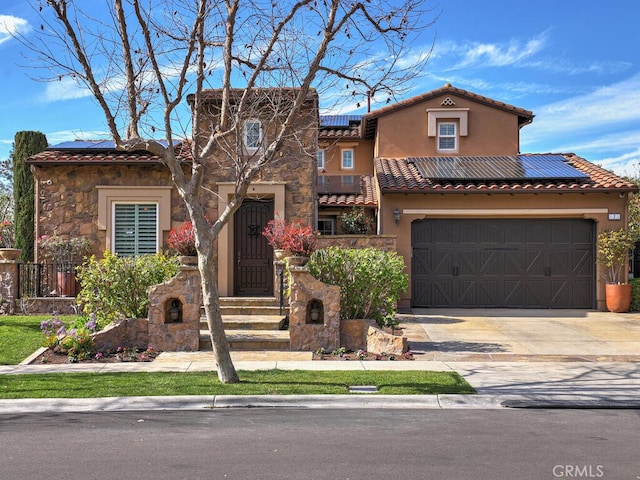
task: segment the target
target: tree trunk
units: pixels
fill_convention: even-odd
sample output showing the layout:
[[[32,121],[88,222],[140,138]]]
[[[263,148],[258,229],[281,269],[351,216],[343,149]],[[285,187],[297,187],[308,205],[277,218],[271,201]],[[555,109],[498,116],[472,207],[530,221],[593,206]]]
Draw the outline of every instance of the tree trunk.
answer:
[[[213,248],[206,248],[206,253],[199,253],[199,269],[201,277],[201,282],[203,298],[203,304],[215,359],[217,364],[217,371],[220,382],[225,383],[237,383],[240,381],[230,356],[229,346],[224,329],[220,310],[218,290],[216,276],[217,270],[214,263],[213,254]]]

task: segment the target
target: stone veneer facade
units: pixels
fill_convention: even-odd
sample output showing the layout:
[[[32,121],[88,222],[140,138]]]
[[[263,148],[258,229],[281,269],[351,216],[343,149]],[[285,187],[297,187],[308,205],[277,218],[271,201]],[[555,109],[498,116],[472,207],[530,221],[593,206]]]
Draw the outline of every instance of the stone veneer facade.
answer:
[[[323,348],[327,350],[334,350],[340,346],[340,290],[338,286],[328,285],[311,276],[307,267],[299,267],[289,266],[290,280],[289,320],[290,348],[295,351],[313,351]],[[309,305],[312,301],[321,303],[323,314],[317,323],[311,321],[309,310]]]

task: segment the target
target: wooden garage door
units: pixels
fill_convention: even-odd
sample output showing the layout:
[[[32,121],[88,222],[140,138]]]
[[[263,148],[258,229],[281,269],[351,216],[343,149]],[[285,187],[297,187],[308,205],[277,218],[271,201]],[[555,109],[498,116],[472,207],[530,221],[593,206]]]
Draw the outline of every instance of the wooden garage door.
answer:
[[[510,307],[533,308],[593,308],[595,287],[595,225],[592,221],[577,219],[503,219],[499,220],[461,219],[435,219],[413,222],[412,227],[412,307]]]

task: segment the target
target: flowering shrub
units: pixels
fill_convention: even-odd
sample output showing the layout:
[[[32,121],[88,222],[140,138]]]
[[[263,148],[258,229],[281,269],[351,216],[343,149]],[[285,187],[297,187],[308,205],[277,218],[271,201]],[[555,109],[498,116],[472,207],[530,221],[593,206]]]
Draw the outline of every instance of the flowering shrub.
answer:
[[[281,220],[271,220],[267,225],[263,231],[263,236],[265,236],[269,244],[275,249],[281,249],[287,251],[290,255],[297,256],[310,256],[316,249],[316,237],[314,232],[310,226],[304,227],[296,223],[288,224]]]
[[[197,252],[195,244],[195,235],[192,222],[186,220],[183,224],[176,228],[172,228],[169,233],[168,240],[168,244],[171,249],[175,250],[178,254],[186,256],[193,256],[197,255]]]
[[[286,222],[279,220],[270,220],[267,224],[262,233],[262,234],[267,240],[269,244],[275,249],[284,250],[284,242],[286,227]]]
[[[395,317],[400,294],[408,288],[408,276],[404,271],[405,266],[402,258],[396,252],[385,252],[374,248],[356,249],[348,249],[336,247],[331,247],[317,251],[312,257],[309,264],[310,274],[322,282],[340,286],[340,319],[374,318],[380,326],[393,326],[397,321]]]
[[[95,343],[93,338],[96,328],[95,318],[91,317],[87,322],[81,320],[76,322],[69,331],[66,325],[60,319],[57,313],[54,313],[53,317],[42,322],[40,326],[42,332],[45,336],[44,346],[49,348],[58,353],[67,353],[69,361],[73,363],[90,357],[95,349]]]
[[[147,291],[148,287],[162,283],[176,275],[178,268],[178,261],[176,257],[171,257],[160,254],[148,255],[142,255],[135,257],[120,257],[106,250],[102,259],[98,260],[93,256],[86,261],[78,270],[77,276],[82,286],[76,300],[86,314],[95,313],[98,327],[102,328],[110,322],[119,318],[146,318],[148,313],[149,301]]]
[[[13,248],[14,245],[15,233],[14,225],[8,220],[3,220],[0,224],[0,248]]]

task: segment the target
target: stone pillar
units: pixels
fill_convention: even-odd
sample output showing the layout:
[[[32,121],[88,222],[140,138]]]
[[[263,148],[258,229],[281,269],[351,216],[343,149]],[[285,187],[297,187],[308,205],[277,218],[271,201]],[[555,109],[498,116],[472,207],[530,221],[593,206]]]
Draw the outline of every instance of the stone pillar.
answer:
[[[0,299],[8,304],[2,306],[4,309],[4,313],[12,314],[16,314],[16,300],[18,293],[18,268],[19,262],[16,260],[6,260],[2,259],[0,262]]]
[[[149,344],[159,351],[199,351],[199,335],[200,311],[202,300],[202,295],[199,270],[195,266],[181,266],[177,275],[166,282],[149,288],[149,321],[148,336]]]
[[[290,278],[290,310],[289,327],[291,346],[291,350],[304,351],[315,351],[321,348],[328,350],[333,350],[340,347],[340,287],[323,283],[311,276],[307,267],[299,267],[289,266]],[[311,318],[309,305],[313,303],[314,305],[321,304],[322,318],[316,322]]]

